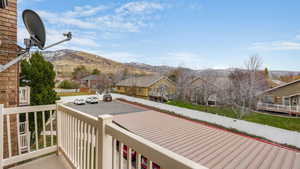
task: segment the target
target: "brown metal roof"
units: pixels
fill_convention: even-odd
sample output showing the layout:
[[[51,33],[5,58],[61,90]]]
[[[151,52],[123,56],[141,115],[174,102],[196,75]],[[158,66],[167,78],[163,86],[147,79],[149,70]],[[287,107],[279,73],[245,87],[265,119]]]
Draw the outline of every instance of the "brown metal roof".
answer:
[[[300,154],[295,151],[259,141],[254,139],[233,133],[194,122],[155,111],[146,111],[144,112],[133,113],[114,116],[114,121],[134,133],[159,145],[183,156],[211,169],[234,169],[232,168],[241,169],[249,168],[247,169],[300,169]]]

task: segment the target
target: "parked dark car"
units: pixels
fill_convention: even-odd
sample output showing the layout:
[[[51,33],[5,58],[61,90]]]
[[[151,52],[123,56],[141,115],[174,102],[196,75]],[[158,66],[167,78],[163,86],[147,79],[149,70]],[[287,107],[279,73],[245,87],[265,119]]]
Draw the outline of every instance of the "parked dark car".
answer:
[[[112,101],[112,97],[111,94],[104,94],[103,97],[103,101],[106,102],[111,102]]]
[[[93,104],[98,103],[98,98],[96,97],[89,97],[86,99],[86,103],[88,103]]]

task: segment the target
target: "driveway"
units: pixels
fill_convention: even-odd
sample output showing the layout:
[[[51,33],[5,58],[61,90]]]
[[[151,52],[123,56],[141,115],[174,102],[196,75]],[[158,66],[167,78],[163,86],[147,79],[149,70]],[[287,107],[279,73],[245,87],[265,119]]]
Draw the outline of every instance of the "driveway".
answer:
[[[85,113],[92,115],[96,117],[102,114],[109,114],[114,115],[128,113],[132,113],[145,111],[147,110],[136,106],[125,103],[124,103],[117,101],[107,102],[99,101],[99,103],[97,104],[90,104],[80,105],[76,105],[72,103],[66,103],[65,105],[78,110]]]

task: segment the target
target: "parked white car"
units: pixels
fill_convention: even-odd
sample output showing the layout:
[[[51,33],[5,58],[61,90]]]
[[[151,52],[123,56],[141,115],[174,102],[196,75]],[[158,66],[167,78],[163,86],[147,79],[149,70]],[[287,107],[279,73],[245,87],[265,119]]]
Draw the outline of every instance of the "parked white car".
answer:
[[[85,100],[83,99],[75,99],[74,102],[74,104],[79,105],[84,105],[85,104]]]
[[[86,103],[95,104],[93,103],[98,103],[98,98],[96,97],[89,97],[86,99]]]

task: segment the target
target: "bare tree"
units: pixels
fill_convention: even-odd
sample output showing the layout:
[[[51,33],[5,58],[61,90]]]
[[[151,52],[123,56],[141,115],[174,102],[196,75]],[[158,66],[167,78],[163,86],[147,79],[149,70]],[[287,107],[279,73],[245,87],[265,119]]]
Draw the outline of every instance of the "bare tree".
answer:
[[[188,87],[191,80],[191,75],[189,71],[184,68],[180,67],[178,67],[173,73],[175,78],[174,78],[176,85],[176,99],[182,100],[186,100],[187,99]]]
[[[193,100],[197,103],[208,105],[209,103],[209,98],[213,97],[212,96],[217,94],[218,87],[216,84],[217,75],[216,72],[210,70],[206,70],[206,71],[201,72],[200,76],[194,81],[189,88],[190,89],[190,93],[192,100]]]
[[[229,92],[228,92],[230,96],[228,102],[232,107],[240,119],[241,118],[250,113],[252,108],[253,109],[256,105],[257,99],[256,94],[263,90],[264,90],[265,79],[262,71],[260,71],[261,65],[262,67],[262,62],[261,58],[257,55],[253,55],[249,57],[249,58],[245,63],[245,68],[247,69],[235,69],[235,70],[231,72],[229,77],[231,81],[230,85]]]

